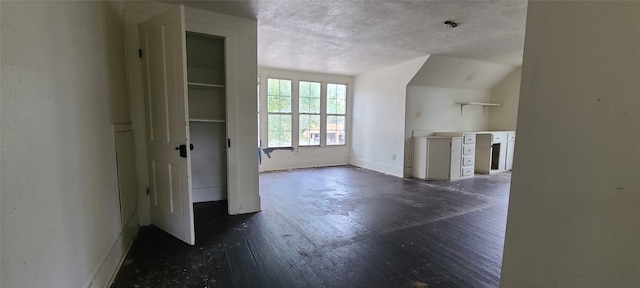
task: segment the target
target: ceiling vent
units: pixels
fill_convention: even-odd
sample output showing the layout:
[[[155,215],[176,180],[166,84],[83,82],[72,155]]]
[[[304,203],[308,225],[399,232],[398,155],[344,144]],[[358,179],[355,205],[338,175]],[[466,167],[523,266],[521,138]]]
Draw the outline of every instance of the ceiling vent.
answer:
[[[443,23],[449,27],[449,28],[453,28],[458,27],[459,23],[455,22],[451,20],[448,20]]]

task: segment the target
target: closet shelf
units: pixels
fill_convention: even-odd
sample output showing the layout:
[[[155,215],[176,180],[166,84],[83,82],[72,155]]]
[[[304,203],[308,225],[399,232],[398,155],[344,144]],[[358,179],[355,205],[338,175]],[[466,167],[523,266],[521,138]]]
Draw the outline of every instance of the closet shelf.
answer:
[[[224,88],[225,86],[220,84],[198,83],[200,82],[198,82],[188,82],[188,86],[194,87],[211,88]]]
[[[190,118],[189,121],[192,122],[201,122],[218,123],[223,123],[226,121],[224,120],[212,119],[194,118]]]

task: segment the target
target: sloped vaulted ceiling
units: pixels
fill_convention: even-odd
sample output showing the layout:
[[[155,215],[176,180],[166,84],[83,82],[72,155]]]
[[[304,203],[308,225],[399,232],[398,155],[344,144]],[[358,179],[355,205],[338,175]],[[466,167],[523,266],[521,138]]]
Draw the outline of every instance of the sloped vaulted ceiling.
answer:
[[[483,90],[487,91],[493,88],[512,72],[517,68],[517,66],[463,58],[439,55],[432,55],[415,75],[408,85],[414,86],[435,87],[474,90]]]

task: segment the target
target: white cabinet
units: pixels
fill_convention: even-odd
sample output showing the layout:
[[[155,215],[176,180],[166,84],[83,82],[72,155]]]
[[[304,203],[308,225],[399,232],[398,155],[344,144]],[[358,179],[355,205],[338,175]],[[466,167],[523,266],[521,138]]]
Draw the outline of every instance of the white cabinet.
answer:
[[[512,131],[507,133],[506,152],[506,166],[505,168],[507,171],[512,170],[513,166],[514,151],[515,145],[515,132]]]
[[[462,177],[470,177],[474,175],[475,159],[475,149],[476,137],[475,132],[438,132],[433,134],[437,136],[448,137],[462,137],[462,154],[460,164],[457,166],[461,168],[459,172]]]
[[[413,146],[413,157],[412,164],[413,162],[412,172],[412,176],[415,178],[426,179],[427,171],[427,137],[414,137]]]
[[[461,167],[462,159],[462,147],[463,137],[431,136],[433,137],[418,137],[414,138],[414,158],[413,177],[422,179],[435,180],[451,179],[452,180],[460,178],[463,171]]]
[[[513,161],[513,149],[515,141],[515,131],[501,131],[499,132],[476,132],[476,139],[475,170],[478,173],[488,174],[507,171],[511,169]]]
[[[414,154],[413,177],[424,179],[454,179],[471,177],[476,173],[488,174],[512,170],[513,164],[513,155],[515,143],[515,131],[466,131],[462,132],[437,132],[430,137],[414,137]],[[451,147],[446,151],[445,142]]]

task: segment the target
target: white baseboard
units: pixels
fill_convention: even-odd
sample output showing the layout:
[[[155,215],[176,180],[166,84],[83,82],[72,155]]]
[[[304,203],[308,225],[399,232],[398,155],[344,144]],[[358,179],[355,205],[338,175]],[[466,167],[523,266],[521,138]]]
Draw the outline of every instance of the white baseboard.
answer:
[[[124,260],[127,253],[131,247],[139,228],[137,210],[130,218],[126,225],[122,230],[118,238],[114,243],[109,251],[105,256],[93,275],[92,279],[90,281],[85,287],[92,288],[108,288],[114,280],[116,275]]]
[[[286,161],[281,162],[272,160],[263,160],[263,164],[258,167],[260,172],[283,170],[296,169],[306,168],[325,167],[331,166],[350,165],[348,156],[343,158],[318,158],[298,159]]]
[[[372,170],[383,173],[398,177],[404,177],[404,168],[390,165],[383,163],[371,161],[355,158],[351,158],[351,165],[367,169]]]

